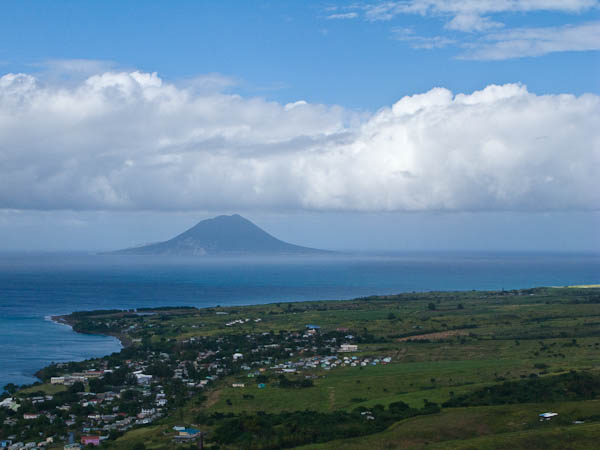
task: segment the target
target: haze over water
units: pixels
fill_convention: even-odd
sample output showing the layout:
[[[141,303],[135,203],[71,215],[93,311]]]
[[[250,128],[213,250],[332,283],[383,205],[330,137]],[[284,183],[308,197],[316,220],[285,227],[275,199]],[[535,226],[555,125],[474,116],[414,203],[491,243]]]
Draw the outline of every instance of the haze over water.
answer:
[[[156,259],[128,256],[62,255],[4,255],[0,260],[0,387],[9,382],[20,384],[35,382],[34,372],[52,361],[79,360],[120,350],[120,345],[115,338],[77,334],[68,327],[45,320],[48,316],[80,310],[190,305],[200,307],[237,305],[306,300],[341,299],[378,294],[435,290],[505,289],[597,283],[600,277],[600,254],[495,254],[491,253],[465,254],[428,254],[372,256],[366,255],[311,259]]]

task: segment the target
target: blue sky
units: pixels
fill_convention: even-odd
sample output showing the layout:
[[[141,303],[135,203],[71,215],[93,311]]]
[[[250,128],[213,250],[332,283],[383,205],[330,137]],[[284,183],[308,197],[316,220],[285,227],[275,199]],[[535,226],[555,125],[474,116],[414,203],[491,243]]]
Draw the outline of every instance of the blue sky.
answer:
[[[292,1],[250,2],[225,0],[160,2],[108,1],[85,2],[71,1],[9,1],[3,3],[0,19],[0,66],[4,72],[41,70],[44,62],[78,59],[98,60],[119,67],[159,73],[165,79],[180,80],[214,72],[229,76],[237,82],[234,90],[249,95],[260,95],[287,103],[301,98],[311,102],[342,105],[346,107],[372,109],[388,105],[403,96],[441,86],[456,92],[470,92],[492,84],[520,82],[536,93],[568,93],[598,92],[600,87],[598,47],[600,12],[597,2],[576,0],[537,2],[551,4],[564,3],[560,10],[507,11],[482,15],[504,25],[480,32],[446,29],[453,14],[433,11],[426,14],[399,14],[387,20],[367,19],[363,10],[351,7],[358,2],[314,2]],[[521,29],[575,27],[595,23],[595,32],[582,35],[596,51],[566,51],[491,61],[460,59],[469,52],[463,47],[486,41],[488,36]],[[454,41],[440,48],[413,48],[436,38]],[[358,14],[353,19],[331,19],[345,14]],[[364,7],[382,4],[365,2]]]
[[[410,0],[377,2],[227,1],[5,1],[0,8],[0,230],[7,236],[0,249],[105,249],[164,239],[205,217],[237,211],[282,237],[302,244],[340,248],[417,249],[600,250],[600,197],[596,175],[600,169],[600,2],[596,0]],[[364,240],[364,230],[379,230],[376,238]]]

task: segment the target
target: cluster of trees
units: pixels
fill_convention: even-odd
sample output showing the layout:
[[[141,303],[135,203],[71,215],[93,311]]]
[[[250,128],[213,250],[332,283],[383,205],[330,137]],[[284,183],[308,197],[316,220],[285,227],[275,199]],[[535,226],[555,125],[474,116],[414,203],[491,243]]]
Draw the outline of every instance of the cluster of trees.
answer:
[[[287,377],[283,374],[278,376],[279,382],[279,386],[283,388],[305,388],[312,387],[315,385],[311,379],[291,379]]]
[[[577,400],[587,400],[600,397],[600,375],[584,372],[571,371],[571,372],[555,376],[539,377],[516,381],[508,381],[498,385],[484,388],[464,395],[458,396],[444,403],[443,407],[456,407],[494,405],[524,403],[532,403]]]
[[[218,445],[232,446],[239,448],[260,450],[288,448],[307,444],[325,442],[336,439],[356,437],[382,431],[393,423],[406,418],[418,415],[437,413],[441,410],[438,405],[426,401],[423,409],[415,409],[402,402],[391,403],[387,409],[379,404],[368,410],[364,407],[355,409],[351,412],[339,411],[328,413],[309,411],[284,412],[277,414],[260,413],[256,414],[216,414],[206,417],[199,417],[198,421],[207,425],[217,424],[211,440]]]

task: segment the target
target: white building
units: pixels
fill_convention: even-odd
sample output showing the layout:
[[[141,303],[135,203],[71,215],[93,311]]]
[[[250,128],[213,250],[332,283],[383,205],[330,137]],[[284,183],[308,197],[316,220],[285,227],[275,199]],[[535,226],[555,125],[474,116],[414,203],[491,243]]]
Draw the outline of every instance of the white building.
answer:
[[[339,351],[342,352],[354,352],[358,351],[358,346],[354,344],[342,344],[340,347]]]

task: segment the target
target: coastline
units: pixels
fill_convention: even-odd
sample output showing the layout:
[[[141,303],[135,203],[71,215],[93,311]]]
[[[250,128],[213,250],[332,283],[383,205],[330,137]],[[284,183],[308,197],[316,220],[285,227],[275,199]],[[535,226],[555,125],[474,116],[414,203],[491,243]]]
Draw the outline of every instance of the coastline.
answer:
[[[456,423],[463,423],[466,409],[470,415],[466,426],[475,428],[484,420],[489,442],[520,430],[556,426],[553,432],[584,429],[575,423],[596,421],[599,405],[600,367],[589,367],[597,352],[600,318],[592,314],[600,303],[600,289],[538,287],[520,290],[472,291],[437,291],[368,296],[351,299],[235,305],[200,308],[185,306],[80,311],[46,318],[82,334],[130,338],[131,348],[111,355],[60,366],[49,366],[38,373],[45,384],[24,389],[15,395],[24,412],[38,407],[47,415],[66,404],[73,417],[58,429],[48,422],[40,430],[48,435],[68,436],[72,431],[78,439],[90,432],[107,436],[109,447],[130,449],[139,441],[153,448],[173,448],[176,429],[158,433],[166,424],[205,432],[211,443],[245,449],[247,441],[235,434],[232,441],[226,431],[233,424],[257,424],[250,439],[258,443],[273,427],[304,427],[302,434],[276,434],[278,448],[316,444],[314,435],[338,449],[351,439],[361,439],[360,449],[370,442],[394,442],[413,439],[416,432],[447,427],[439,442],[464,440],[469,446],[473,435],[470,429],[456,439]],[[408,418],[418,426],[401,435],[389,435],[390,426]],[[565,418],[538,426],[540,411],[550,411]],[[38,438],[23,417],[17,424],[19,432]],[[79,381],[78,392],[94,392],[89,399],[53,382],[73,386]],[[54,403],[33,406],[42,395],[52,395]],[[497,423],[511,420],[510,430],[494,428]],[[142,395],[120,396],[124,391],[136,391]],[[109,406],[125,416],[110,415]],[[576,439],[567,434],[564,443]],[[260,421],[265,412],[270,420]]]
[[[89,331],[77,326],[79,322],[76,316],[79,311],[75,311],[68,314],[46,316],[45,319],[55,323],[55,324],[68,326],[76,333],[100,336],[110,336],[118,340],[122,350],[133,346],[133,341],[131,337],[124,333],[105,331]],[[223,309],[234,308],[250,308],[259,306],[278,305],[277,301],[272,303],[260,303],[254,304],[225,306]],[[570,285],[572,286],[552,287],[546,287],[546,289],[564,289],[568,288],[573,289],[594,289],[597,285],[590,285],[580,286]],[[361,296],[351,300],[338,300],[332,299],[328,300],[297,302],[290,303],[324,303],[360,300]],[[35,376],[41,381],[40,375],[46,367],[46,365],[35,372]],[[465,291],[458,290],[454,291],[448,291],[445,293],[468,293],[473,291]],[[389,295],[374,295],[370,298],[382,298],[391,297]],[[155,309],[177,309],[183,307],[158,307]],[[493,291],[477,290],[479,292],[496,292]],[[213,309],[214,307],[199,308],[202,309]],[[530,288],[533,289],[544,289],[544,287]],[[392,294],[392,296],[403,294]]]
[[[130,347],[133,343],[131,339],[127,336],[121,333],[113,333],[109,332],[105,333],[95,332],[93,333],[78,329],[75,328],[77,321],[72,318],[72,313],[65,315],[55,315],[49,316],[49,320],[55,323],[60,325],[64,325],[70,327],[74,332],[82,334],[105,336],[115,337],[120,343],[122,349]]]

